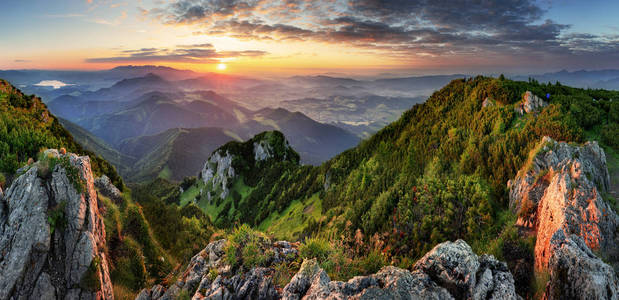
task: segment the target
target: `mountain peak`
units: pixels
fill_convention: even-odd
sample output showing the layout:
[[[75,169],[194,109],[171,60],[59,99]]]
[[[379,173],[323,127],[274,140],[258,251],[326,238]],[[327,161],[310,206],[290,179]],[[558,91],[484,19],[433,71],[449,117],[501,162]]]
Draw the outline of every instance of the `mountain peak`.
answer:
[[[219,195],[222,199],[227,197],[229,191],[229,187],[238,176],[249,177],[253,177],[257,174],[259,170],[269,165],[280,162],[286,162],[298,165],[300,160],[299,154],[292,149],[284,135],[278,131],[268,131],[259,134],[245,142],[239,142],[233,141],[226,144],[213,152],[205,164],[199,176],[205,184],[212,186],[212,191],[220,191]],[[211,191],[208,191],[208,197],[211,198]]]

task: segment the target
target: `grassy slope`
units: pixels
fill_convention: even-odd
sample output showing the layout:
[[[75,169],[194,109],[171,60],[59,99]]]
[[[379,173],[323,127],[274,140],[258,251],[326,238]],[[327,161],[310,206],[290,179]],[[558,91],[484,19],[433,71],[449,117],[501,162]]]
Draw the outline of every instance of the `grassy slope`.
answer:
[[[60,124],[72,134],[76,141],[86,149],[101,156],[106,160],[116,166],[120,173],[123,174],[128,171],[127,169],[135,162],[135,158],[120,153],[104,141],[98,138],[80,126],[65,119],[59,118]]]
[[[121,145],[121,149],[139,158],[133,167],[133,171],[126,173],[128,180],[137,182],[159,177],[177,181],[187,176],[196,175],[201,168],[204,158],[209,156],[217,147],[238,138],[228,131],[218,128],[176,128],[167,130],[159,134],[135,138],[127,140]]]

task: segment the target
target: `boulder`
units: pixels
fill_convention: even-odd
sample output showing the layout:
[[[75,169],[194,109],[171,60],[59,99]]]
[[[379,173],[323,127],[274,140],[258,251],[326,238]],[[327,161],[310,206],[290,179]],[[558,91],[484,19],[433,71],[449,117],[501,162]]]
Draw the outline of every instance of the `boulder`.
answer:
[[[82,157],[69,153],[62,155],[57,150],[47,150],[44,154],[47,160],[59,160],[52,170],[48,168],[54,165],[39,161],[31,166],[13,182],[0,202],[0,275],[0,299],[26,298],[37,299],[114,299],[105,250],[105,230],[99,207],[89,160],[87,156]]]
[[[302,299],[518,299],[514,286],[514,281],[505,264],[494,259],[494,257],[485,255],[478,257],[464,241],[460,240],[454,242],[446,242],[438,245],[415,264],[412,272],[392,266],[385,267],[375,274],[367,276],[357,276],[346,282],[330,281],[329,277],[325,271],[321,269],[315,260],[305,260],[297,273],[283,290],[282,299],[289,299],[293,300]]]
[[[111,199],[114,203],[119,204],[123,202],[122,194],[118,188],[112,184],[111,180],[105,175],[103,175],[95,180],[95,185],[103,195]]]
[[[526,91],[523,95],[521,102],[516,106],[515,111],[522,115],[528,113],[535,112],[548,105],[546,102],[529,91]]]

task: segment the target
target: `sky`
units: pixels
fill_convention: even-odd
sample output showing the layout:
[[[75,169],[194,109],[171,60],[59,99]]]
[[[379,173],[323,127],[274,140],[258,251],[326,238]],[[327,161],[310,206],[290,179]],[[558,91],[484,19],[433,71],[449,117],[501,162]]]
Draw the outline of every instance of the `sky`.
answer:
[[[563,70],[619,68],[619,1],[613,0],[459,0],[313,0],[131,0],[3,0],[0,12],[0,69],[107,69],[119,65],[162,65],[204,72],[305,74],[337,72],[354,74],[389,73],[425,74],[458,73],[530,73]]]

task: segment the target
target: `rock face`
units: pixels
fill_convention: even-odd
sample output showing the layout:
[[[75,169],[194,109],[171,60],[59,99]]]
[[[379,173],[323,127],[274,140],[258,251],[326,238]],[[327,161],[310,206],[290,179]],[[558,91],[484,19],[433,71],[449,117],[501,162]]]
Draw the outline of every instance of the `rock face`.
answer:
[[[122,194],[118,188],[112,184],[111,180],[105,175],[103,175],[96,179],[94,183],[95,185],[103,195],[111,199],[114,203],[119,204],[123,201]]]
[[[210,244],[200,253],[193,258],[184,276],[167,291],[162,286],[156,286],[151,289],[142,291],[137,299],[145,300],[154,299],[172,299],[183,290],[189,291],[193,299],[288,299],[292,300],[305,299],[518,299],[514,286],[514,281],[505,264],[485,255],[478,257],[464,241],[448,242],[438,245],[416,264],[412,272],[407,270],[389,266],[372,275],[355,277],[346,282],[331,281],[328,275],[319,265],[315,259],[304,260],[299,270],[281,292],[274,288],[270,278],[274,271],[269,268],[254,268],[243,274],[231,274],[223,259],[225,241],[221,240]],[[295,258],[298,252],[289,242],[279,242],[274,244],[275,258],[273,263]],[[218,270],[217,277],[208,275],[212,269]]]
[[[522,115],[528,113],[534,112],[548,105],[545,101],[540,98],[536,96],[530,91],[526,91],[523,96],[522,100],[519,104],[515,109],[515,111]]]
[[[281,132],[275,131],[261,133],[245,143],[231,142],[223,146],[214,152],[208,159],[199,175],[200,179],[207,185],[207,198],[210,199],[215,196],[225,199],[229,193],[229,188],[237,176],[244,172],[248,172],[257,171],[262,164],[277,161],[290,161],[295,163],[299,163],[299,156],[291,147]]]
[[[232,165],[232,156],[227,150],[224,154],[220,149],[213,154],[209,158],[205,164],[201,172],[201,178],[205,184],[211,182],[213,190],[221,189],[219,197],[224,198],[228,195],[228,184],[236,177],[236,173]]]
[[[613,268],[594,255],[581,237],[576,235],[566,237],[562,231],[558,231],[553,238],[552,248],[551,251],[552,255],[550,259],[548,268],[551,272],[551,279],[546,288],[545,298],[550,299],[618,299],[619,284]]]
[[[113,293],[105,250],[105,228],[99,212],[97,195],[88,157],[79,157],[74,154],[61,155],[55,150],[47,150],[44,155],[47,161],[57,161],[57,164],[35,163],[14,181],[0,201],[0,293],[0,299],[113,299]]]
[[[571,145],[544,137],[530,158],[530,164],[520,171],[516,178],[508,183],[510,190],[510,207],[519,214],[518,224],[535,230],[537,235],[535,250],[535,269],[540,270],[549,270],[551,277],[546,297],[556,299],[573,295],[575,291],[583,295],[611,295],[603,298],[617,299],[619,292],[616,275],[612,272],[604,271],[612,268],[592,254],[591,250],[612,256],[617,252],[616,233],[619,218],[609,204],[599,195],[610,187],[610,182],[604,152],[596,142],[589,142],[581,146]],[[600,282],[605,282],[608,293],[600,293],[596,284],[605,285]],[[594,279],[595,283],[582,284]],[[593,272],[587,270],[600,270]]]

